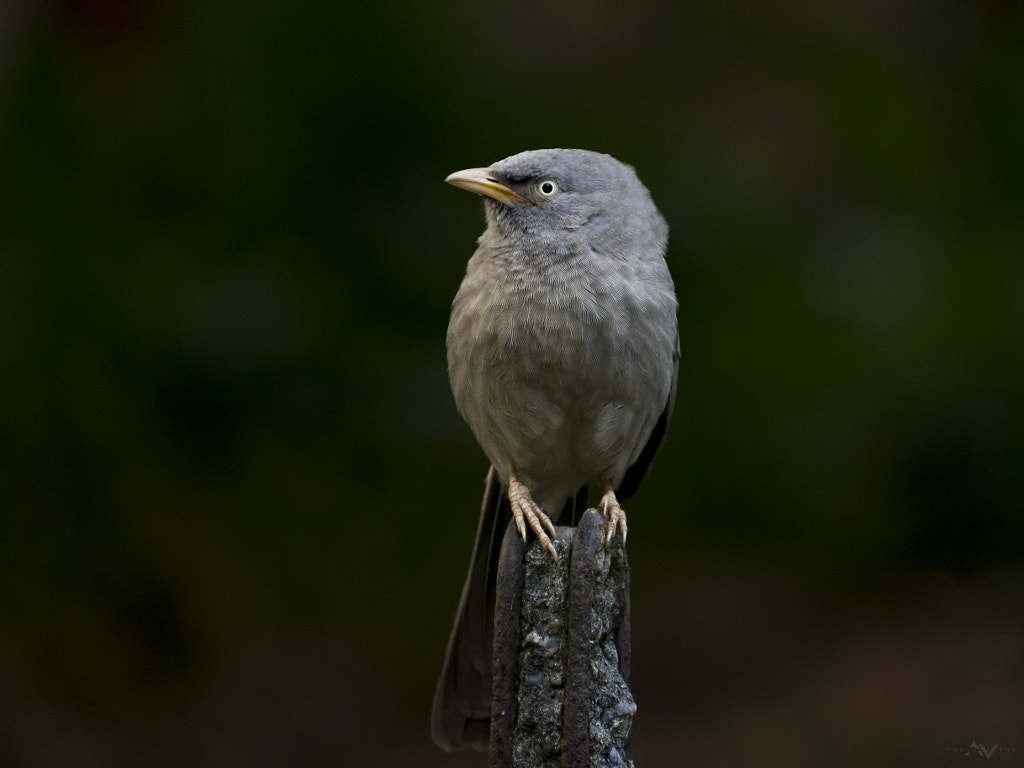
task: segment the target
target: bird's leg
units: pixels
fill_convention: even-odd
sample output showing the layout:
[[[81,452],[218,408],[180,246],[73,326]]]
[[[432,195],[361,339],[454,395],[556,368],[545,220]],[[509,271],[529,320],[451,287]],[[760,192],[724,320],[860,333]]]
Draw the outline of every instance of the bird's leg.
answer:
[[[516,478],[514,465],[510,470],[509,475],[508,497],[517,527],[524,541],[527,539],[526,522],[537,536],[543,547],[551,553],[557,561],[558,557],[545,528],[549,531],[551,536],[555,536],[555,529],[550,519],[533,499],[528,488]]]
[[[605,477],[600,477],[599,481],[604,492],[601,502],[602,509],[607,519],[606,534],[606,545],[609,544],[617,531],[621,533],[623,544],[625,544],[627,535],[627,521],[625,512],[619,503],[612,487]]]

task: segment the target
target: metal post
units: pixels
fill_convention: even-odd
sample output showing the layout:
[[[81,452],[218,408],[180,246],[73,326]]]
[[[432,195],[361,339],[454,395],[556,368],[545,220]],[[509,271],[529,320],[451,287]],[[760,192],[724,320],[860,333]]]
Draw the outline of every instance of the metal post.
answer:
[[[491,733],[491,768],[619,768],[633,765],[630,756],[630,732],[635,705],[628,687],[630,661],[629,640],[629,572],[625,552],[618,536],[605,548],[603,515],[593,508],[585,513],[576,529],[560,527],[553,543],[559,557],[557,562],[535,542],[525,548],[512,524],[506,532],[498,568],[493,675],[493,695]]]

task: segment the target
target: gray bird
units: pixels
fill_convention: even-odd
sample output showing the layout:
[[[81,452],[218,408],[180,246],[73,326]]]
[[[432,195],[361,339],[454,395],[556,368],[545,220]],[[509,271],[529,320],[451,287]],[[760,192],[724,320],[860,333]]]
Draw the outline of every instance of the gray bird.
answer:
[[[447,338],[449,377],[456,404],[491,464],[472,559],[433,703],[432,736],[442,749],[488,748],[491,701],[491,655],[496,567],[501,538],[511,517],[525,541],[527,525],[552,554],[553,521],[583,509],[588,482],[598,483],[610,541],[617,531],[626,539],[627,523],[620,502],[636,491],[664,438],[675,397],[679,352],[674,286],[664,258],[668,227],[632,168],[605,154],[573,149],[548,149],[520,153],[489,166],[451,173],[446,182],[483,196],[487,223],[452,306]]]

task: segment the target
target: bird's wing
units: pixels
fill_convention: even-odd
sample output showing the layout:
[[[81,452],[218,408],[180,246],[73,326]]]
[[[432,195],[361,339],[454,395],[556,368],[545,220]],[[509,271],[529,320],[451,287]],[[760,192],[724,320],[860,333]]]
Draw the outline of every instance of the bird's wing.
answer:
[[[677,388],[680,351],[679,335],[677,330],[673,355],[673,368],[670,389],[665,406],[655,425],[647,442],[637,459],[627,470],[621,483],[615,491],[617,496],[620,501],[626,500],[635,493],[644,479],[652,462],[664,442],[674,406]]]

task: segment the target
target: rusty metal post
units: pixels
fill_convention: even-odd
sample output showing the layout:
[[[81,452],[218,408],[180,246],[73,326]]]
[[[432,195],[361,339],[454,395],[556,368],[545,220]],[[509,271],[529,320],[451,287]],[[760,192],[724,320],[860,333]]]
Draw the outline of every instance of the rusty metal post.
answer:
[[[630,732],[635,705],[628,687],[630,653],[628,563],[619,537],[605,548],[603,515],[593,508],[585,513],[576,529],[559,528],[553,543],[560,558],[556,561],[535,542],[524,548],[513,525],[506,532],[499,563],[495,625],[493,696],[491,732],[491,768],[619,768],[633,765],[630,756]]]
[[[518,677],[518,656],[520,641],[520,620],[523,584],[525,570],[523,566],[525,545],[518,533],[514,521],[510,520],[502,541],[496,580],[496,597],[492,667],[492,699],[490,745],[490,768],[513,768],[513,736],[517,715],[516,681]]]

